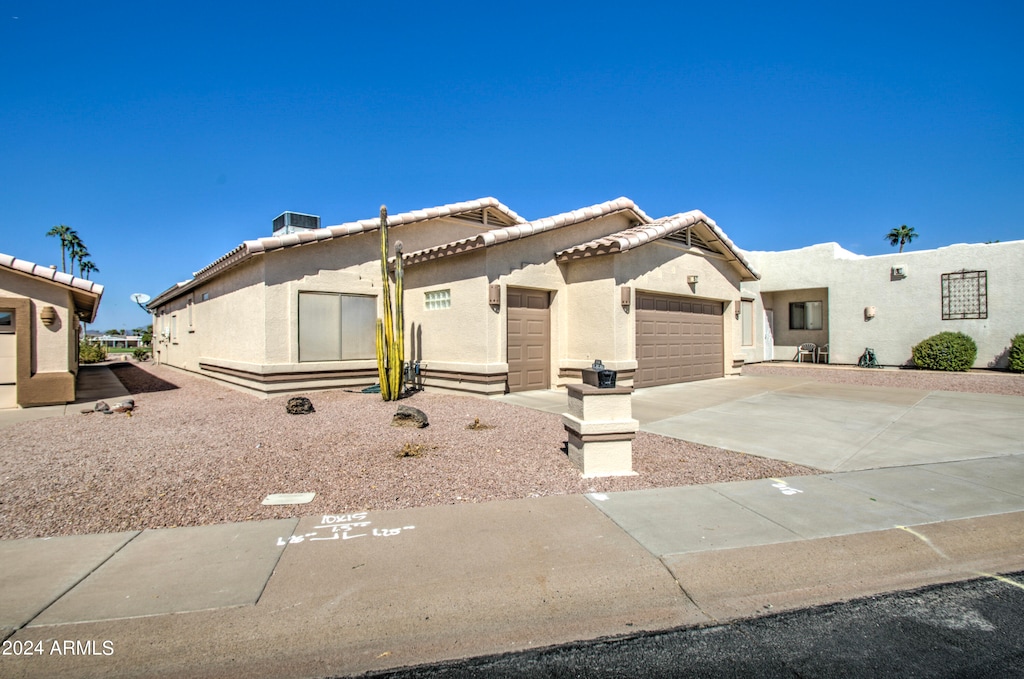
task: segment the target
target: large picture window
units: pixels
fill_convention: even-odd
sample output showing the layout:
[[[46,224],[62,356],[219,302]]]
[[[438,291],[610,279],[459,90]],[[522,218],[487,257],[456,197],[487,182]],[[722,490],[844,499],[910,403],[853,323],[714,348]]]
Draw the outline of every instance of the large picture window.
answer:
[[[299,362],[369,359],[375,358],[376,310],[376,300],[373,296],[350,295],[315,292],[299,292],[298,332],[299,338]]]
[[[792,330],[822,330],[822,303],[819,301],[807,301],[790,303],[789,308],[789,328]]]

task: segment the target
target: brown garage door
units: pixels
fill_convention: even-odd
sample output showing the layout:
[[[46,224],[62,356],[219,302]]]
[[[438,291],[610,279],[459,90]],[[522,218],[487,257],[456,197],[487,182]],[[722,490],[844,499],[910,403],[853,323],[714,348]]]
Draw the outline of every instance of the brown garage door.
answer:
[[[722,303],[690,298],[637,292],[637,312],[636,349],[638,366],[634,384],[637,388],[715,378],[724,376]]]
[[[509,288],[507,292],[507,313],[508,319],[507,332],[508,390],[512,392],[550,388],[550,332],[549,293],[542,291]]]

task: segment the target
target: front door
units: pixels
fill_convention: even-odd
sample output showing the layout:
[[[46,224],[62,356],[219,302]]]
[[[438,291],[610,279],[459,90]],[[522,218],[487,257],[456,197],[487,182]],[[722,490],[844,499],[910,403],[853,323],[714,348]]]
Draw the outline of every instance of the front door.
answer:
[[[508,391],[513,392],[550,388],[550,316],[549,293],[545,291],[509,288],[507,292],[507,339]]]

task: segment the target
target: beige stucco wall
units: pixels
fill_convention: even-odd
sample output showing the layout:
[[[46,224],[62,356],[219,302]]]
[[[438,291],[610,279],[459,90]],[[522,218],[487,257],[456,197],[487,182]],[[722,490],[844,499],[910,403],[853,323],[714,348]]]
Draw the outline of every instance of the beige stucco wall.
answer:
[[[792,291],[827,287],[828,307],[827,321],[832,363],[855,364],[867,346],[875,349],[879,362],[890,366],[910,363],[912,346],[924,339],[942,331],[961,331],[973,337],[979,349],[975,367],[1005,367],[1008,346],[1013,335],[1024,331],[1024,318],[1020,313],[1024,284],[1024,241],[990,244],[960,244],[936,249],[867,257],[853,255],[833,242],[785,252],[752,252],[747,255],[762,275],[761,282],[744,284],[744,288],[759,293],[775,305],[777,334],[786,320],[778,313]],[[942,320],[941,274],[962,271],[985,270],[988,278],[988,319]],[[892,267],[905,267],[906,278],[893,277]],[[875,307],[875,318],[865,318],[865,307]],[[776,359],[789,359],[786,355],[776,355]]]
[[[379,316],[382,312],[379,231],[375,231],[304,246],[286,248],[258,255],[160,306],[154,316],[155,354],[160,362],[187,370],[202,372],[242,386],[255,386],[246,378],[202,370],[200,363],[256,376],[376,369],[376,360],[305,362],[299,361],[298,310],[299,292],[316,291],[376,296]],[[399,239],[407,252],[463,238],[493,227],[458,219],[441,219],[390,228],[391,253]],[[286,390],[302,386],[298,382],[256,387],[261,390]],[[172,317],[177,319],[175,338],[161,339],[159,331],[170,328]],[[322,387],[348,384],[344,379],[324,382]],[[193,322],[189,326],[189,302]]]
[[[74,308],[71,292],[64,287],[42,280],[0,271],[0,296],[25,297],[31,302],[32,353],[30,368],[32,373],[77,372],[77,364],[73,362],[74,348],[77,341],[75,320],[69,309]],[[53,306],[58,320],[48,328],[41,321],[39,316],[44,306]]]
[[[738,372],[733,363],[740,340],[734,305],[739,298],[740,273],[722,258],[659,240],[630,251],[560,263],[554,261],[554,252],[629,227],[629,216],[619,214],[469,253],[410,266],[406,273],[406,316],[413,339],[411,357],[421,360],[428,370],[497,374],[507,372],[507,289],[528,288],[551,291],[551,386],[579,381],[578,374],[563,374],[588,367],[599,358],[608,368],[623,371],[635,370],[635,317],[633,309],[637,289],[695,297],[724,302],[724,374]],[[424,292],[443,289],[451,290],[452,309],[425,310]],[[501,285],[501,306],[496,309],[488,305],[488,285]],[[632,304],[623,308],[620,287],[630,286]],[[700,280],[694,287],[686,283],[686,276],[696,274]]]

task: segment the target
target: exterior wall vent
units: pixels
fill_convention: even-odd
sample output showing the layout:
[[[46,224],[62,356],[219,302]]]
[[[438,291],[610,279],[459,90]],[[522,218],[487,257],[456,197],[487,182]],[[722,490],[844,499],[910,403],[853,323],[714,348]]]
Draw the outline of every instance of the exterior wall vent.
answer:
[[[321,228],[321,222],[319,216],[293,212],[284,212],[273,220],[273,230],[272,232],[274,236],[283,235],[313,230]]]

